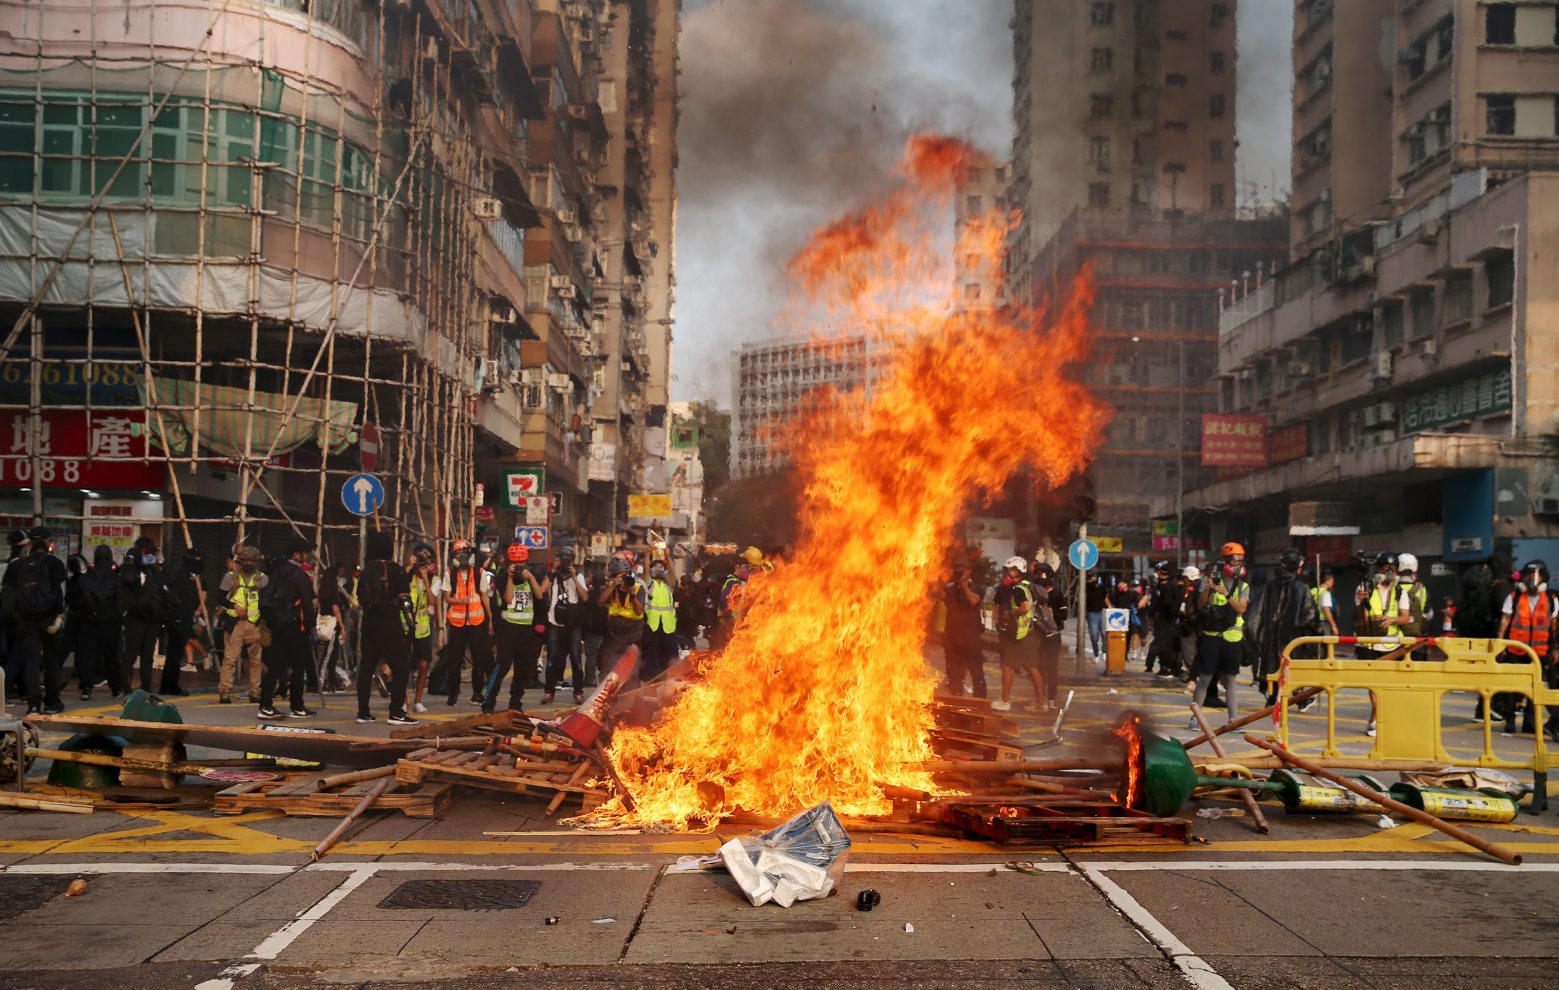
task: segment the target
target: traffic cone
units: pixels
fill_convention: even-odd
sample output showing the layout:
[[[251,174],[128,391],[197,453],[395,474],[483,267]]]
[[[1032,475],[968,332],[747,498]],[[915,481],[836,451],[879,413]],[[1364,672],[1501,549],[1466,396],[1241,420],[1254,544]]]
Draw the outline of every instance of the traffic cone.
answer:
[[[588,749],[593,746],[605,728],[607,713],[613,699],[632,676],[639,660],[639,648],[631,645],[616,666],[602,681],[595,691],[581,706],[554,722],[555,728],[582,749]]]

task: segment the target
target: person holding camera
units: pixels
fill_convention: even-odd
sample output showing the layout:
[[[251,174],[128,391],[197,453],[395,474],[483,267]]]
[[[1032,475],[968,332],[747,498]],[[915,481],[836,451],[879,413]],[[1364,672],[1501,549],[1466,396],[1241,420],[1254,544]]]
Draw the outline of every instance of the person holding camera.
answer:
[[[983,628],[982,606],[984,589],[973,582],[973,563],[959,560],[953,566],[952,580],[943,586],[943,599],[946,609],[944,656],[948,689],[953,695],[963,696],[966,676],[973,696],[984,699],[989,695],[984,671]]]
[[[631,646],[641,641],[646,629],[647,595],[644,587],[635,576],[630,561],[621,556],[615,556],[609,561],[607,579],[598,593],[598,601],[607,607],[607,632],[598,662],[602,677],[606,676]]]
[[[370,707],[374,673],[384,664],[390,671],[388,722],[397,725],[417,724],[405,711],[411,654],[411,640],[417,627],[409,574],[393,561],[393,544],[390,532],[370,532],[365,549],[366,561],[358,583],[358,598],[362,613],[356,689],[358,701],[357,722],[364,724],[376,721]]]
[[[259,597],[269,578],[259,570],[263,555],[257,547],[242,546],[236,556],[237,569],[222,579],[221,590],[226,594],[224,650],[219,676],[219,703],[228,704],[232,702],[231,692],[240,659],[247,649],[248,701],[258,704],[262,677],[262,647],[259,629],[260,615]]]
[[[416,672],[416,683],[412,707],[413,711],[420,714],[426,712],[423,698],[433,660],[433,615],[432,570],[435,553],[428,543],[418,543],[414,548],[406,569],[409,586],[409,597],[412,613],[411,662]]]
[[[549,625],[537,617],[537,601],[545,597],[551,585],[548,577],[537,578],[530,566],[528,549],[516,540],[508,546],[505,556],[507,565],[500,578],[501,606],[497,627],[497,647],[496,660],[487,685],[482,711],[488,714],[495,712],[498,691],[511,665],[513,673],[507,708],[513,711],[522,711],[524,690],[532,680]]]
[[[1198,706],[1204,706],[1215,682],[1221,682],[1229,720],[1237,718],[1236,682],[1244,657],[1245,616],[1251,598],[1245,562],[1245,551],[1242,544],[1231,542],[1222,545],[1220,562],[1214,565],[1203,575],[1196,593],[1196,611],[1200,633],[1193,675],[1192,693]],[[1199,728],[1193,717],[1187,728]]]
[[[583,636],[581,608],[588,597],[588,589],[584,575],[575,567],[575,550],[565,545],[559,549],[557,566],[546,578],[544,598],[546,603],[545,632],[547,655],[545,701],[551,703],[562,679],[565,660],[569,662],[572,688],[576,702],[582,701],[585,676],[582,650]]]
[[[668,569],[665,561],[657,559],[650,564],[649,575],[650,581],[647,591],[646,619],[641,680],[647,681],[661,676],[669,666],[680,658],[680,641],[677,636],[678,622],[677,616],[678,596],[673,586],[668,580]]]
[[[445,662],[448,666],[447,687],[447,705],[453,708],[458,702],[460,691],[460,674],[466,655],[470,658],[472,677],[472,702],[479,705],[486,699],[483,693],[492,659],[490,636],[489,605],[494,584],[491,572],[474,565],[474,548],[470,540],[455,539],[452,549],[452,564],[433,586],[434,596],[443,598],[447,625]]]

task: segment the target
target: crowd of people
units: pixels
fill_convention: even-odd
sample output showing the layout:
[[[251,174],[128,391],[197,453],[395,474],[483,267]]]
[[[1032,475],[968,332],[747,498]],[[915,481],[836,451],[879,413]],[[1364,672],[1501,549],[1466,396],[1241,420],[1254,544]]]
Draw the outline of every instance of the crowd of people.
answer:
[[[0,583],[0,649],[9,697],[32,713],[60,713],[70,670],[86,703],[102,688],[115,700],[138,687],[163,698],[189,696],[180,674],[216,670],[218,702],[231,705],[244,684],[260,719],[311,718],[305,695],[356,692],[359,724],[377,721],[371,701],[376,691],[386,702],[388,722],[413,725],[432,697],[458,706],[469,670],[469,701],[485,712],[521,708],[526,690],[540,684],[545,705],[567,690],[575,702],[635,644],[641,652],[636,676],[646,680],[662,674],[702,637],[717,644],[727,640],[749,576],[769,562],[752,546],[740,554],[696,560],[681,577],[673,577],[670,556],[663,548],[619,551],[603,562],[580,563],[574,548],[564,545],[543,561],[516,540],[500,547],[458,538],[442,563],[431,545],[418,542],[399,560],[389,533],[370,533],[363,561],[320,568],[312,543],[300,537],[270,559],[254,545],[235,548],[215,589],[207,591],[202,556],[192,548],[171,566],[153,538],[141,537],[120,559],[108,545],[95,547],[90,565],[80,554],[61,561],[48,528],[13,532]]]
[[[1095,577],[1084,589],[1085,655],[1102,659],[1106,651],[1105,610],[1118,609],[1128,613],[1127,660],[1162,678],[1179,679],[1199,706],[1226,709],[1229,719],[1238,718],[1240,673],[1248,668],[1251,685],[1273,704],[1283,649],[1300,636],[1344,636],[1344,611],[1336,595],[1337,573],[1309,568],[1298,549],[1285,549],[1272,564],[1267,581],[1254,586],[1243,544],[1228,542],[1208,567],[1155,562],[1151,579],[1129,581]],[[1508,639],[1528,645],[1541,662],[1546,683],[1559,686],[1559,595],[1550,589],[1547,563],[1533,559],[1502,581],[1489,560],[1472,566],[1460,578],[1461,595],[1433,601],[1413,554],[1384,552],[1355,563],[1364,576],[1353,597],[1351,636],[1406,638],[1445,636]],[[1050,711],[1055,705],[1062,636],[1070,605],[1050,562],[1016,556],[1006,560],[991,588],[977,583],[978,565],[967,560],[954,563],[951,580],[937,591],[948,692],[984,698],[990,694],[984,675],[986,612],[992,617],[1000,664],[1001,689],[991,708],[1011,711],[1013,684],[1023,678],[1032,683],[1036,711]],[[1490,704],[1509,735],[1539,730],[1531,700],[1522,695],[1499,695]],[[1358,645],[1355,658],[1394,656],[1402,647],[1390,642]],[[1431,645],[1410,649],[1411,659],[1424,660],[1441,656]],[[1525,652],[1512,649],[1500,656],[1501,662],[1530,662]],[[1559,740],[1559,716],[1553,716],[1540,728]],[[1366,734],[1377,734],[1374,698]]]

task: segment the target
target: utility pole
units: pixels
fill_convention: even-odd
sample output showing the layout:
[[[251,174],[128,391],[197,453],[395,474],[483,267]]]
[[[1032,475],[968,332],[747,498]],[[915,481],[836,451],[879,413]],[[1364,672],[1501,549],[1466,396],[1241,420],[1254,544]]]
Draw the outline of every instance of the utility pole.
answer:
[[[1183,501],[1185,488],[1184,481],[1185,435],[1185,397],[1186,379],[1185,356],[1185,340],[1177,341],[1179,371],[1178,376],[1177,401],[1177,432],[1176,495],[1175,506],[1176,528],[1176,550],[1177,572],[1183,568],[1186,536],[1184,529]]]

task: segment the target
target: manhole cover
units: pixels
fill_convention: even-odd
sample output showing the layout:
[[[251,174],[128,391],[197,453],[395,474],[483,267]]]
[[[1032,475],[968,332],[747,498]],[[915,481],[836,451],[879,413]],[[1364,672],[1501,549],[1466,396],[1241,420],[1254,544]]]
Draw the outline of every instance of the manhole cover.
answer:
[[[519,908],[525,906],[539,889],[540,882],[524,880],[463,880],[413,880],[405,882],[378,904],[379,908],[471,910],[490,910]]]

